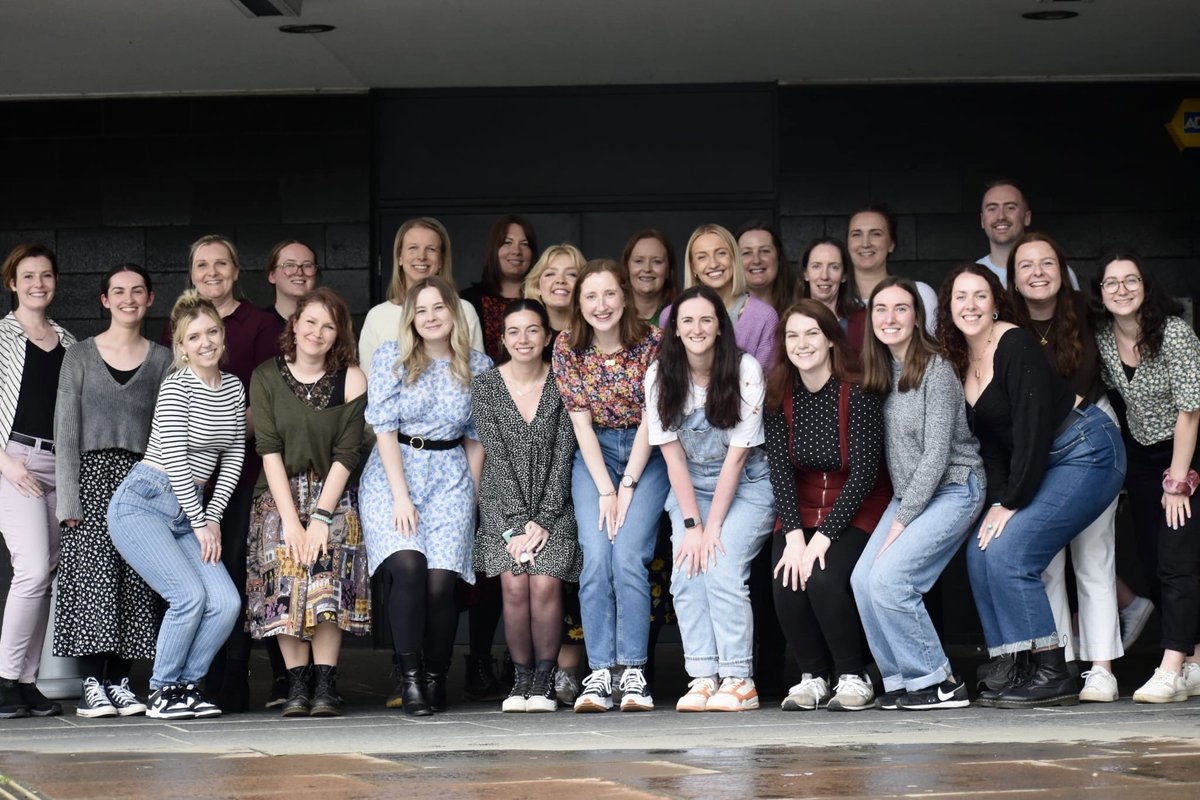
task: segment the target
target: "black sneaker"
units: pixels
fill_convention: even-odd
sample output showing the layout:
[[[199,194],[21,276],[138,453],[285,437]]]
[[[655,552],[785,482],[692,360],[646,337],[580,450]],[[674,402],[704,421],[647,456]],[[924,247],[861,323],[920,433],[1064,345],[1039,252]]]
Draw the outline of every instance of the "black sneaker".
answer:
[[[554,712],[558,706],[557,692],[554,679],[556,670],[553,662],[545,662],[535,672],[526,702],[526,712]]]
[[[182,689],[182,698],[192,712],[195,718],[207,718],[221,716],[223,711],[216,703],[204,696],[195,684],[187,684]]]
[[[897,710],[898,706],[897,703],[899,699],[907,694],[907,690],[903,688],[897,690],[883,693],[876,698],[876,707],[883,710]]]
[[[146,716],[150,718],[171,720],[190,719],[196,715],[182,694],[182,687],[175,685],[168,685],[152,690],[149,700],[149,707],[146,712]]]
[[[93,718],[114,717],[118,716],[118,711],[109,697],[105,688],[96,677],[88,677],[83,681],[81,696],[76,708],[76,715],[85,718]]]
[[[584,679],[581,692],[576,699],[574,706],[575,713],[607,712],[612,708],[612,696],[611,673],[609,669],[600,669],[593,671]]]
[[[62,705],[45,697],[37,687],[36,683],[19,683],[18,685],[21,696],[28,707],[30,716],[41,717],[62,715]]]
[[[129,686],[129,680],[126,676],[119,683],[105,682],[104,686],[109,697],[119,716],[131,716],[145,713],[147,709],[146,704],[142,703]]]
[[[966,685],[955,676],[950,679],[922,690],[907,692],[896,700],[896,708],[908,711],[947,708],[959,708],[968,706],[970,702]]]

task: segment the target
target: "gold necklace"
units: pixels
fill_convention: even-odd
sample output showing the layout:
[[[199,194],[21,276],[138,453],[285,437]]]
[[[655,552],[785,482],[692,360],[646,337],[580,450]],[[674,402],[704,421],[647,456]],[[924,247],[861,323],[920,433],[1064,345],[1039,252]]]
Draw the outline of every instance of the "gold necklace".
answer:
[[[992,342],[992,334],[990,333],[982,353],[977,358],[973,354],[969,354],[972,361],[976,363],[976,366],[973,373],[976,380],[980,380],[980,370],[978,365],[983,359]]]
[[[544,370],[538,379],[530,384],[522,391],[516,388],[515,380],[510,379],[512,383],[508,383],[508,389],[519,398],[523,398],[535,389],[544,386],[548,370]]]
[[[1048,343],[1048,335],[1053,326],[1055,319],[1051,318],[1044,331],[1038,329],[1037,321],[1033,320],[1030,321],[1035,333],[1038,333],[1040,344],[1045,347]]]

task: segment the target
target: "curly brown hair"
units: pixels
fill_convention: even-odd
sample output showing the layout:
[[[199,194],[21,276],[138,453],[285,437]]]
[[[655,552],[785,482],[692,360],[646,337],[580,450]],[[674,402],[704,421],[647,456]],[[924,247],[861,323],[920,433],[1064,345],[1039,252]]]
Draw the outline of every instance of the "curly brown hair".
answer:
[[[954,324],[950,308],[950,304],[955,280],[964,273],[979,276],[987,282],[996,308],[996,320],[1015,324],[1014,315],[1011,301],[993,272],[985,266],[970,262],[959,264],[952,268],[944,280],[938,292],[937,327],[937,336],[947,359],[954,367],[960,381],[965,379],[969,362],[969,351],[964,335]]]
[[[280,352],[287,362],[292,363],[296,358],[296,347],[295,326],[307,306],[316,302],[325,308],[333,319],[337,334],[336,339],[325,356],[325,369],[332,373],[358,364],[357,347],[350,314],[347,304],[341,296],[329,287],[318,287],[305,295],[298,301],[296,309],[288,319],[279,340]]]

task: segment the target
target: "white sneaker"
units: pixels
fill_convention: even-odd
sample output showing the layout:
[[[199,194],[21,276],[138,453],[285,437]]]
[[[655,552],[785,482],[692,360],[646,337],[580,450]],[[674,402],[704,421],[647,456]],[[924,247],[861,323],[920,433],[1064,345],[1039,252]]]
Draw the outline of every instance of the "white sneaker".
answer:
[[[853,674],[845,674],[840,676],[832,699],[828,703],[828,711],[857,711],[874,708],[874,692],[872,684],[866,681],[861,675]]]
[[[574,702],[574,711],[577,713],[606,712],[612,708],[612,697],[611,674],[608,669],[593,670],[584,680],[581,692]]]
[[[1115,702],[1119,697],[1117,681],[1111,672],[1101,666],[1093,666],[1093,668],[1082,673],[1081,676],[1084,680],[1084,685],[1079,694],[1080,702]]]
[[[702,677],[691,680],[688,685],[688,692],[677,701],[676,708],[678,712],[704,712],[710,699],[717,691],[717,683],[715,677]]]
[[[1124,608],[1119,610],[1119,625],[1123,648],[1127,651],[1137,640],[1144,629],[1155,607],[1148,598],[1137,596],[1131,603]]]
[[[641,667],[626,667],[622,675],[619,687],[622,693],[620,708],[622,712],[651,711],[655,708]]]
[[[790,688],[787,696],[781,704],[782,709],[786,711],[803,710],[814,710],[827,704],[831,696],[827,680],[822,677],[815,677],[809,673],[804,673],[800,683]]]
[[[1173,671],[1156,668],[1152,677],[1140,688],[1133,695],[1133,701],[1137,703],[1163,703],[1182,702],[1186,700],[1188,695],[1181,678]]]
[[[1200,696],[1200,663],[1192,662],[1185,662],[1182,669],[1181,678],[1186,692],[1189,697]]]
[[[118,710],[111,701],[102,684],[94,677],[88,677],[83,681],[81,697],[76,709],[76,715],[85,718],[93,718],[114,717],[118,716]]]
[[[731,677],[724,678],[719,690],[708,702],[707,711],[731,712],[736,711],[755,710],[759,708],[759,698],[753,679],[748,677]]]

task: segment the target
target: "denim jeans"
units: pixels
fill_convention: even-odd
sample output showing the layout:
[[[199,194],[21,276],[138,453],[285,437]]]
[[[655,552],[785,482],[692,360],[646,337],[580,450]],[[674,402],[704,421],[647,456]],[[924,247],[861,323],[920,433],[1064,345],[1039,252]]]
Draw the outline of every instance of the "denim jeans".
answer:
[[[753,615],[747,583],[752,561],[773,529],[775,516],[774,501],[765,453],[758,447],[748,453],[738,487],[722,526],[721,543],[725,551],[706,572],[688,577],[686,566],[672,571],[671,590],[684,651],[685,669],[690,677],[748,677],[752,674],[754,633]],[[702,407],[685,419],[677,435],[688,458],[688,471],[702,521],[706,521],[727,450],[721,430],[709,427]],[[672,526],[672,558],[678,554],[686,531],[674,488],[665,502]]]
[[[992,539],[985,551],[980,549],[976,538],[967,543],[967,560],[970,581],[990,655],[994,656],[1061,644],[1041,575],[1057,553],[1093,522],[1112,501],[1123,484],[1127,460],[1118,425],[1095,405],[1084,408],[1080,415],[1051,445],[1041,486],[1031,502],[1011,516],[999,537]]]
[[[885,541],[902,499],[893,497],[867,544],[850,578],[866,636],[887,691],[916,691],[942,682],[952,675],[950,664],[924,604],[923,595],[928,592],[958,548],[983,506],[985,493],[973,473],[964,484],[949,484],[938,489],[923,510],[881,556],[876,557]]]
[[[584,558],[579,587],[581,611],[590,668],[594,670],[618,666],[643,666],[647,660],[650,613],[649,567],[669,486],[664,462],[659,451],[654,448],[629,506],[624,524],[610,543],[607,531],[599,529],[599,492],[579,450],[575,456],[572,469],[572,494],[580,544]],[[614,486],[618,486],[633,446],[637,429],[594,428],[604,461]]]
[[[156,656],[150,681],[151,689],[178,683],[196,683],[205,675],[213,658],[237,622],[241,606],[240,595],[222,564],[203,564],[200,545],[169,484],[168,475],[160,470],[140,463],[135,465],[113,496],[108,513],[109,531],[118,552],[151,587],[170,604],[159,631]]]

